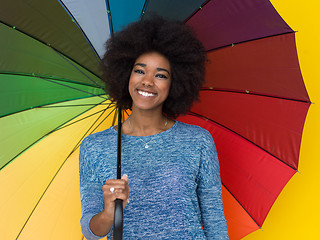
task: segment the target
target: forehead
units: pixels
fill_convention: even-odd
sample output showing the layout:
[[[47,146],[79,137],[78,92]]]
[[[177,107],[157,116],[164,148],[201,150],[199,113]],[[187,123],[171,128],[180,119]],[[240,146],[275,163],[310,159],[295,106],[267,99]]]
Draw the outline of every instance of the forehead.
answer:
[[[136,59],[135,64],[137,63],[141,63],[146,65],[147,66],[163,67],[171,69],[170,68],[170,64],[168,59],[163,55],[157,52],[149,52],[141,55]]]

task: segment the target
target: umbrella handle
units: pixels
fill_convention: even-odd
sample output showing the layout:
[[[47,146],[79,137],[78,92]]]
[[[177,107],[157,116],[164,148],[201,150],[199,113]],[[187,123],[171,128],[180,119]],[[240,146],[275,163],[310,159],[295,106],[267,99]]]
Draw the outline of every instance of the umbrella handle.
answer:
[[[113,232],[113,239],[116,240],[122,240],[123,230],[123,201],[120,199],[116,199],[115,202],[114,223]]]
[[[115,202],[114,222],[113,231],[113,239],[116,240],[122,240],[123,230],[123,201],[120,199],[116,199]],[[121,118],[121,109],[122,108],[118,107],[118,132],[117,159],[117,179],[121,179],[121,125],[122,127]]]

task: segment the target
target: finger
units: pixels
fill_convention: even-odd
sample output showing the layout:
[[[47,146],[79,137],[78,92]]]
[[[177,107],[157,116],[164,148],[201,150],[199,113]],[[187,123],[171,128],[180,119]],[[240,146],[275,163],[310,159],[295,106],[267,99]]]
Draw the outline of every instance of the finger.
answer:
[[[117,184],[111,184],[113,185],[109,184],[106,184],[102,186],[102,190],[104,194],[105,192],[107,197],[108,196],[111,194],[119,193],[123,193],[129,196],[129,187],[126,183],[126,185],[119,184],[121,185]]]
[[[127,202],[128,198],[129,197],[127,193],[121,192],[116,192],[113,194],[116,199],[120,199],[124,201],[125,202]]]
[[[121,191],[126,191],[127,187],[128,188],[126,185],[120,184],[113,184],[111,185],[104,185],[103,187],[103,191],[108,191],[112,193],[112,192]]]
[[[104,185],[102,188],[104,200],[108,202],[114,201],[116,199],[115,192],[120,191],[122,191],[114,187],[111,187]]]
[[[105,209],[109,209],[110,206],[114,206],[115,201],[116,199],[120,199],[123,200],[123,207],[124,209],[129,202],[129,191],[123,191],[120,189],[114,189],[114,193],[112,193],[109,189],[105,188],[106,189],[103,194],[105,205]]]
[[[125,174],[124,174],[121,179],[124,180],[125,180],[126,183],[130,182],[129,181],[128,176]]]
[[[110,187],[119,188],[126,188],[124,187],[128,186],[128,181],[125,179],[109,179],[111,180],[107,180],[105,185],[109,187],[110,189]]]
[[[108,204],[114,202],[117,198],[117,196],[113,193],[109,191],[111,190],[105,190],[107,191],[103,191],[103,196],[105,204]]]
[[[119,199],[125,200],[129,198],[129,190],[128,179],[127,175],[123,175],[122,179],[111,179],[107,180],[105,186],[104,184],[102,188],[103,192],[103,195],[106,202],[111,202],[118,198]]]
[[[109,197],[110,197],[110,195],[117,193],[123,193],[128,196],[129,196],[129,188],[123,187],[117,187],[114,185],[108,186],[110,185],[103,185],[102,189],[104,196]]]

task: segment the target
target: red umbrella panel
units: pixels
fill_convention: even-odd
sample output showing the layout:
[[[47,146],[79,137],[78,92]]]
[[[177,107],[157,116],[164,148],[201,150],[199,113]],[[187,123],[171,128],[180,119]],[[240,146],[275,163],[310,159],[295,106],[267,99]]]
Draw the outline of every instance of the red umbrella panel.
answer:
[[[286,184],[297,171],[301,139],[305,118],[310,105],[310,101],[302,79],[296,49],[294,31],[290,29],[277,13],[268,1],[246,1],[247,5],[242,2],[238,4],[236,1],[210,1],[197,13],[186,22],[194,28],[198,36],[204,44],[208,52],[209,63],[207,67],[206,84],[200,94],[200,102],[194,105],[189,115],[179,118],[185,122],[202,126],[211,132],[216,144],[219,157],[223,187],[224,206],[231,239],[238,239],[261,227],[268,213],[276,199]],[[236,20],[238,12],[247,13],[243,19]],[[221,19],[228,19],[224,23]]]

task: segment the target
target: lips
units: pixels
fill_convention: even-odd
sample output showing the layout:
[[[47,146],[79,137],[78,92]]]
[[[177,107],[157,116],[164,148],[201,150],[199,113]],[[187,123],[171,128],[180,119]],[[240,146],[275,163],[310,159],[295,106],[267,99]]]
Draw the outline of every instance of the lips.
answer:
[[[157,93],[152,92],[144,90],[137,89],[138,94],[145,97],[152,97],[157,95]]]

